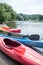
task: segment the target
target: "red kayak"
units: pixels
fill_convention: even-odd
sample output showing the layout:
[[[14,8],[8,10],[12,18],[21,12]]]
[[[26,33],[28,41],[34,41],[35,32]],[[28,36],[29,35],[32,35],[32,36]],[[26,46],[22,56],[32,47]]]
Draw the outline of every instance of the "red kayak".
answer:
[[[2,27],[2,29],[6,31],[13,32],[20,33],[22,31],[20,29],[16,29],[8,27]]]
[[[23,64],[24,65],[43,65],[43,56],[38,53],[29,47],[28,47],[17,41],[6,38],[0,37],[0,50],[2,51],[7,55],[13,59]]]

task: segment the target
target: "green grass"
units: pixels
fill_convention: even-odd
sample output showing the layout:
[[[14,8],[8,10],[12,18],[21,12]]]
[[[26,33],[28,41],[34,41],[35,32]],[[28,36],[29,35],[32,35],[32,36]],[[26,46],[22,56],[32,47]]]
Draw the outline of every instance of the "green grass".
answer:
[[[9,22],[10,21],[6,22],[6,25],[12,28],[16,28],[17,26],[16,21],[12,22],[11,21]]]

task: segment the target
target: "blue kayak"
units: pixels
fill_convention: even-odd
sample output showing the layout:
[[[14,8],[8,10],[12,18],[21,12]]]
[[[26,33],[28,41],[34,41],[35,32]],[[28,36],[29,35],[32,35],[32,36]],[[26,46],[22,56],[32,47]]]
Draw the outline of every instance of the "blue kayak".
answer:
[[[20,42],[25,45],[29,46],[30,45],[37,47],[43,48],[43,40],[34,41],[29,39],[28,37],[24,37],[20,38],[12,36],[11,36],[4,34],[0,34],[0,36],[7,38],[9,38]]]

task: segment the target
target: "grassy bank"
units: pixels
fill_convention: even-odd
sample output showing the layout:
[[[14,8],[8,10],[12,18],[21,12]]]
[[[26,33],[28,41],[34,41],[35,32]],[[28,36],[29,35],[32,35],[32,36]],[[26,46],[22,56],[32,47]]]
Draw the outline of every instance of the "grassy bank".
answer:
[[[12,28],[16,28],[17,27],[16,22],[17,21],[11,22],[13,21],[10,21],[6,22],[6,25]]]

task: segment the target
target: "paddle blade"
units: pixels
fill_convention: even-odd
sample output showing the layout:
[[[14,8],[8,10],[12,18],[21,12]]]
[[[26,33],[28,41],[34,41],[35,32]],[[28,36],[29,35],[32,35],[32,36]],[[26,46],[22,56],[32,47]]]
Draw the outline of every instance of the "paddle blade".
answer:
[[[35,40],[36,41],[40,39],[40,36],[37,34],[32,34],[34,35],[30,35],[29,38],[31,40]]]

